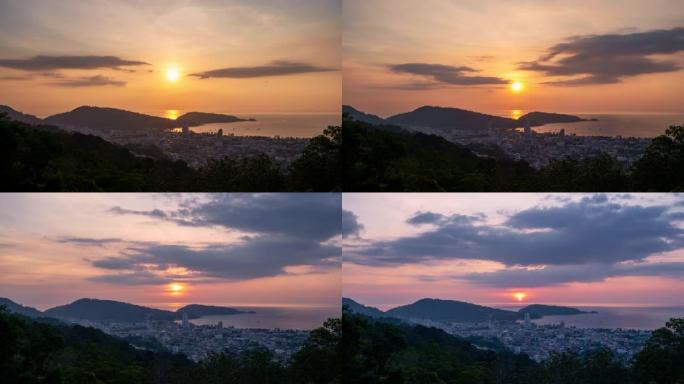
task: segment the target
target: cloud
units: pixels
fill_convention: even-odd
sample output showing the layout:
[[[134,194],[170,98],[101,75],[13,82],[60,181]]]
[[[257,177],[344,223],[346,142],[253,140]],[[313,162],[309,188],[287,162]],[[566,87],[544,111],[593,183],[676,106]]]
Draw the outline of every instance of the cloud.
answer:
[[[439,214],[431,212],[418,212],[415,214],[406,221],[409,224],[415,225],[428,224],[438,224],[446,220],[446,216]]]
[[[136,271],[136,272],[113,274],[100,275],[89,278],[88,280],[95,282],[123,285],[157,285],[170,283],[172,279],[161,277],[146,271]]]
[[[346,210],[342,210],[342,237],[358,237],[364,228],[362,224],[358,222],[358,217],[352,212]]]
[[[624,205],[606,200],[604,196],[599,195],[554,207],[535,207],[513,214],[501,225],[480,224],[478,217],[455,215],[440,219],[437,213],[419,212],[408,220],[414,223],[432,223],[436,227],[423,233],[388,241],[379,241],[345,256],[345,260],[367,265],[396,265],[428,262],[435,260],[471,259],[498,261],[508,266],[570,265],[594,263],[616,263],[624,261],[642,260],[650,256],[684,247],[684,229],[678,227],[669,216],[668,206],[654,206]]]
[[[275,61],[267,65],[247,67],[232,67],[213,70],[198,73],[190,74],[190,76],[198,77],[202,79],[213,78],[234,78],[238,79],[279,76],[325,72],[338,71],[338,69],[329,68],[317,66],[310,64],[298,62],[284,61]]]
[[[0,59],[0,67],[29,71],[39,71],[65,69],[98,69],[102,68],[119,69],[122,67],[130,66],[151,65],[142,61],[127,60],[114,56],[50,56],[40,55],[27,59]]]
[[[176,209],[168,210],[153,209],[147,210],[134,210],[115,206],[108,212],[118,215],[137,215],[193,227],[221,228],[242,234],[238,240],[228,243],[218,241],[204,246],[190,246],[175,244],[128,242],[122,254],[90,262],[97,268],[120,271],[115,274],[99,278],[111,282],[136,282],[139,278],[132,274],[141,271],[153,271],[165,276],[177,268],[185,269],[195,278],[242,280],[289,274],[288,267],[308,266],[317,271],[339,268],[342,252],[340,246],[334,244],[341,235],[341,194],[316,193],[302,194],[275,193],[271,194],[218,194],[204,195],[181,201]]]
[[[419,63],[407,63],[403,64],[390,65],[389,69],[396,73],[402,73],[416,75],[428,78],[434,81],[438,84],[447,85],[475,86],[479,85],[508,84],[507,80],[501,78],[484,76],[468,76],[467,73],[479,72],[478,70],[467,66],[452,66],[439,64]]]
[[[56,240],[61,243],[69,243],[77,245],[86,246],[97,246],[101,247],[113,243],[118,243],[124,241],[119,238],[94,238],[72,237],[62,237]]]
[[[661,276],[681,279],[684,274],[684,263],[670,262],[668,263],[632,263],[608,264],[594,263],[564,266],[547,266],[543,268],[532,269],[520,268],[511,268],[493,272],[481,273],[473,273],[460,277],[474,282],[491,286],[510,288],[516,287],[523,288],[558,285],[575,282],[589,283],[594,282],[599,282],[611,277],[628,276]]]
[[[129,210],[116,206],[109,211],[119,214],[132,214],[173,221],[182,225],[216,227],[256,233],[264,233],[302,238],[317,241],[325,241],[341,234],[340,221],[341,196],[337,194],[319,193],[309,193],[305,195],[281,193],[263,194],[222,194],[210,195],[209,199],[189,203],[177,210],[165,211],[157,209],[146,211]]]
[[[556,44],[548,49],[546,54],[534,61],[519,63],[519,69],[540,72],[548,76],[572,78],[549,81],[548,84],[571,86],[593,84],[604,84],[619,83],[625,78],[644,74],[673,72],[682,69],[681,63],[653,58],[654,55],[669,55],[684,51],[684,28],[676,28],[668,30],[657,30],[645,32],[626,34],[595,35],[574,37],[563,43]]]
[[[105,86],[113,86],[122,87],[126,85],[126,82],[113,79],[112,78],[100,75],[85,77],[73,78],[66,78],[58,82],[52,84],[65,87],[82,87]]]

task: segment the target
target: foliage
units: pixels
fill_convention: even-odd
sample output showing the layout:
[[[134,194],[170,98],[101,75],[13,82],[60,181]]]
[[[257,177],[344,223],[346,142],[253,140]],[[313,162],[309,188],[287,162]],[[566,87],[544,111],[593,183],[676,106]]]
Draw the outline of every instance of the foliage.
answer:
[[[466,147],[446,140],[440,136],[408,132],[389,126],[375,126],[344,118],[342,130],[343,141],[342,152],[344,191],[463,191],[482,192],[491,191],[578,192],[677,191],[684,190],[684,130],[684,126],[674,126],[667,129],[666,134],[654,139],[643,156],[628,170],[611,156],[604,154],[582,160],[566,159],[556,159],[547,166],[537,170],[522,161],[514,161],[506,156],[500,149],[481,146]]]
[[[5,119],[0,116],[0,175],[3,181],[1,191],[98,191],[161,192],[254,191],[328,191],[341,190],[339,149],[341,141],[339,127],[329,127],[322,135],[312,139],[300,157],[287,167],[264,155],[238,159],[226,158],[209,162],[206,166],[195,170],[182,161],[173,161],[164,157],[157,148],[146,146],[134,146],[124,147],[110,143],[96,136],[66,132],[50,126],[33,127],[26,124]]]
[[[339,320],[329,320],[324,327],[313,331],[302,349],[295,354],[290,365],[277,361],[269,351],[264,349],[251,350],[241,354],[215,353],[198,363],[189,360],[183,355],[171,354],[154,345],[153,350],[145,350],[132,347],[127,341],[106,334],[93,328],[70,326],[51,319],[32,320],[26,317],[9,314],[0,306],[0,369],[3,373],[2,384],[35,384],[39,383],[60,384],[100,383],[107,384],[174,384],[178,383],[239,384],[328,384],[341,382],[337,365],[340,334]]]

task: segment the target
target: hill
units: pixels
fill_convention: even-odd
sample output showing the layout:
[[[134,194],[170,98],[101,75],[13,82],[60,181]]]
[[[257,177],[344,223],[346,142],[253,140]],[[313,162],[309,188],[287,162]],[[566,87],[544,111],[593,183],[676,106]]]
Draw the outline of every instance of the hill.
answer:
[[[511,129],[524,126],[523,122],[508,118],[490,115],[462,109],[428,106],[423,106],[413,111],[392,116],[387,119],[389,123],[409,126],[414,127],[428,127],[438,129],[455,129],[462,130],[466,129],[479,130],[484,130],[490,127],[501,129]]]
[[[137,322],[143,322],[147,320],[162,320],[171,321],[180,318],[179,314],[173,312],[150,308],[117,301],[92,299],[85,298],[74,301],[73,303],[48,309],[44,313],[49,316],[64,319],[78,319],[94,321]]]
[[[180,123],[170,119],[138,113],[114,108],[106,108],[91,106],[81,106],[71,111],[50,116],[45,119],[46,123],[52,124],[67,128],[76,130],[86,128],[92,131],[106,133],[110,131],[135,131],[160,130],[180,127]]]
[[[569,123],[587,121],[597,121],[597,119],[584,119],[577,116],[572,115],[552,113],[540,112],[532,112],[521,116],[518,120],[521,121],[529,121],[531,126],[537,126],[545,124],[560,123]]]
[[[348,311],[359,314],[367,316],[376,318],[387,317],[387,314],[380,310],[374,307],[366,306],[348,298],[342,298],[342,304]]]
[[[44,124],[43,120],[35,116],[29,114],[25,114],[5,105],[0,105],[0,114],[6,114],[7,119],[24,123],[31,125],[37,125]]]
[[[198,318],[203,316],[222,315],[249,314],[257,313],[254,311],[243,311],[228,307],[214,306],[194,304],[190,304],[178,309],[175,313],[180,314],[187,313],[189,318]]]
[[[0,307],[4,306],[9,312],[29,317],[39,317],[43,316],[43,313],[36,309],[31,307],[21,305],[7,298],[0,298]]]
[[[353,106],[343,105],[342,108],[342,113],[349,119],[366,123],[373,125],[381,125],[386,124],[388,122],[378,116],[362,112],[352,107]]]
[[[515,321],[523,318],[524,314],[511,311],[497,309],[459,301],[449,300],[431,299],[427,298],[416,301],[415,303],[394,308],[386,311],[386,315],[403,318],[412,318],[446,322],[486,322],[491,319],[496,320]]]
[[[598,313],[595,311],[589,311],[589,312],[570,307],[547,305],[536,304],[532,304],[518,310],[519,313],[529,312],[532,318],[539,317],[547,316],[570,315],[586,314],[593,313]]]
[[[186,124],[189,126],[196,126],[205,124],[216,123],[229,123],[247,121],[257,121],[254,119],[243,119],[232,115],[218,114],[214,113],[194,112],[188,112],[178,117],[175,121],[182,124]]]
[[[441,130],[486,130],[490,128],[503,129],[511,129],[524,127],[527,120],[531,126],[539,126],[552,123],[567,123],[588,121],[577,116],[542,112],[532,112],[515,119],[492,115],[456,108],[428,106],[424,106],[409,112],[395,115],[386,119],[384,123],[404,125],[416,128],[425,127]],[[373,116],[354,110],[354,116]],[[373,124],[381,124],[359,118],[355,119]]]

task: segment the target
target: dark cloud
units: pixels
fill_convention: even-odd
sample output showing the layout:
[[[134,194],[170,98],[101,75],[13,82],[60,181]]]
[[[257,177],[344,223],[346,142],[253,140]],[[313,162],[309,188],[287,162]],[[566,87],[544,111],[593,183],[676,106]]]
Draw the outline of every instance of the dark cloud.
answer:
[[[61,243],[69,243],[77,245],[90,246],[102,246],[113,243],[118,243],[123,241],[119,238],[93,238],[71,237],[63,237],[56,240]]]
[[[509,288],[516,287],[534,287],[556,285],[560,285],[573,282],[599,282],[611,277],[626,276],[659,276],[677,278],[684,276],[684,263],[670,262],[666,263],[656,263],[604,264],[596,263],[562,266],[547,266],[541,269],[511,268],[493,272],[483,273],[474,273],[463,276],[462,278],[478,283],[492,286]]]
[[[478,70],[465,66],[452,66],[439,64],[419,63],[407,63],[403,64],[390,65],[389,69],[396,73],[403,73],[421,76],[428,78],[442,85],[454,85],[469,86],[480,85],[503,84],[508,84],[507,80],[495,77],[479,76],[469,76],[468,73],[478,72]]]
[[[217,227],[245,234],[236,241],[229,243],[216,242],[209,245],[191,247],[186,245],[151,243],[128,243],[121,255],[93,261],[92,265],[98,268],[121,271],[119,273],[98,278],[111,282],[145,281],[133,273],[140,271],[158,271],[165,275],[171,268],[185,268],[196,278],[237,279],[250,279],[280,275],[285,273],[287,267],[306,265],[322,270],[338,267],[341,259],[341,247],[330,243],[341,235],[341,194],[295,194],[277,193],[273,194],[213,194],[182,201],[177,209],[165,211],[160,209],[137,210],[115,207],[109,211],[115,214],[138,215],[189,226],[202,227]]]
[[[212,78],[255,78],[262,77],[283,76],[299,74],[338,71],[338,69],[322,67],[306,63],[286,61],[275,61],[267,65],[247,67],[232,67],[213,70],[192,74],[189,75],[203,79]]]
[[[4,67],[21,70],[30,71],[39,71],[65,69],[98,69],[102,68],[119,69],[122,67],[130,66],[151,65],[142,61],[127,60],[114,56],[49,56],[41,55],[26,59],[0,59],[0,67]]]
[[[439,214],[431,212],[417,212],[414,216],[410,217],[407,221],[408,224],[416,225],[427,224],[438,224],[446,220],[446,216]]]
[[[548,76],[569,77],[573,78],[547,82],[552,84],[569,86],[591,84],[607,84],[620,82],[625,78],[643,74],[673,72],[682,69],[681,63],[651,57],[653,56],[673,54],[684,51],[684,28],[676,28],[668,30],[658,30],[640,33],[597,35],[574,37],[565,42],[552,46],[545,55],[534,61],[519,63],[519,69],[540,72]]]
[[[364,228],[362,224],[358,222],[358,217],[352,212],[346,210],[342,210],[342,237],[359,237],[360,233]]]
[[[100,75],[83,77],[73,78],[66,78],[52,84],[65,87],[84,87],[107,86],[113,86],[122,87],[126,85],[126,82],[113,79],[109,77]]]
[[[315,241],[324,241],[340,235],[340,214],[341,198],[339,194],[313,193],[304,195],[296,194],[274,193],[272,194],[221,194],[211,195],[207,201],[194,201],[184,205],[181,209],[166,212],[158,209],[147,211],[130,210],[119,207],[113,207],[110,211],[119,214],[133,214],[174,221],[182,225],[197,226],[216,226],[235,230],[258,233],[265,233],[304,238]]]
[[[594,263],[614,263],[631,260],[642,260],[652,255],[684,247],[684,230],[676,226],[669,216],[668,207],[663,206],[647,207],[635,205],[623,205],[606,200],[604,196],[599,195],[556,207],[535,207],[512,215],[503,225],[495,226],[480,224],[477,217],[453,215],[439,221],[434,229],[413,236],[375,243],[344,257],[354,262],[370,265],[391,265],[427,262],[432,260],[477,259],[498,261],[508,266],[567,265]],[[437,220],[439,214],[427,215],[424,211],[409,219],[421,222]]]
[[[121,285],[156,285],[169,283],[173,280],[158,276],[150,272],[144,271],[135,271],[135,272],[101,275],[89,278],[90,281],[97,282]]]

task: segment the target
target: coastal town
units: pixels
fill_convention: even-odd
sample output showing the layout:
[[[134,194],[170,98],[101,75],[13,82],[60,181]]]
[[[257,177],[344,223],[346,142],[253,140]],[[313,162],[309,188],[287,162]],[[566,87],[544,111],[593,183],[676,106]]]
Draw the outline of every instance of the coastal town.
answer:
[[[268,329],[224,327],[221,321],[211,325],[196,325],[190,322],[186,315],[181,322],[165,321],[125,322],[97,322],[85,320],[72,320],[73,323],[99,329],[108,334],[126,339],[136,348],[145,349],[144,343],[136,343],[136,340],[156,341],[165,349],[173,353],[183,354],[194,361],[200,361],[212,353],[224,352],[237,354],[256,349],[269,349],[276,360],[287,362],[302,346],[309,335],[309,331],[280,329]]]
[[[522,322],[490,321],[486,323],[450,323],[438,322],[421,319],[409,319],[413,323],[439,328],[450,334],[472,340],[475,345],[481,348],[488,348],[477,344],[476,339],[487,340],[498,340],[508,349],[516,353],[524,353],[534,360],[539,362],[548,359],[552,354],[566,351],[580,353],[603,348],[611,350],[621,359],[626,362],[642,349],[650,336],[652,331],[628,329],[585,328],[569,327],[562,322],[558,324],[538,325],[533,322],[528,317]]]

